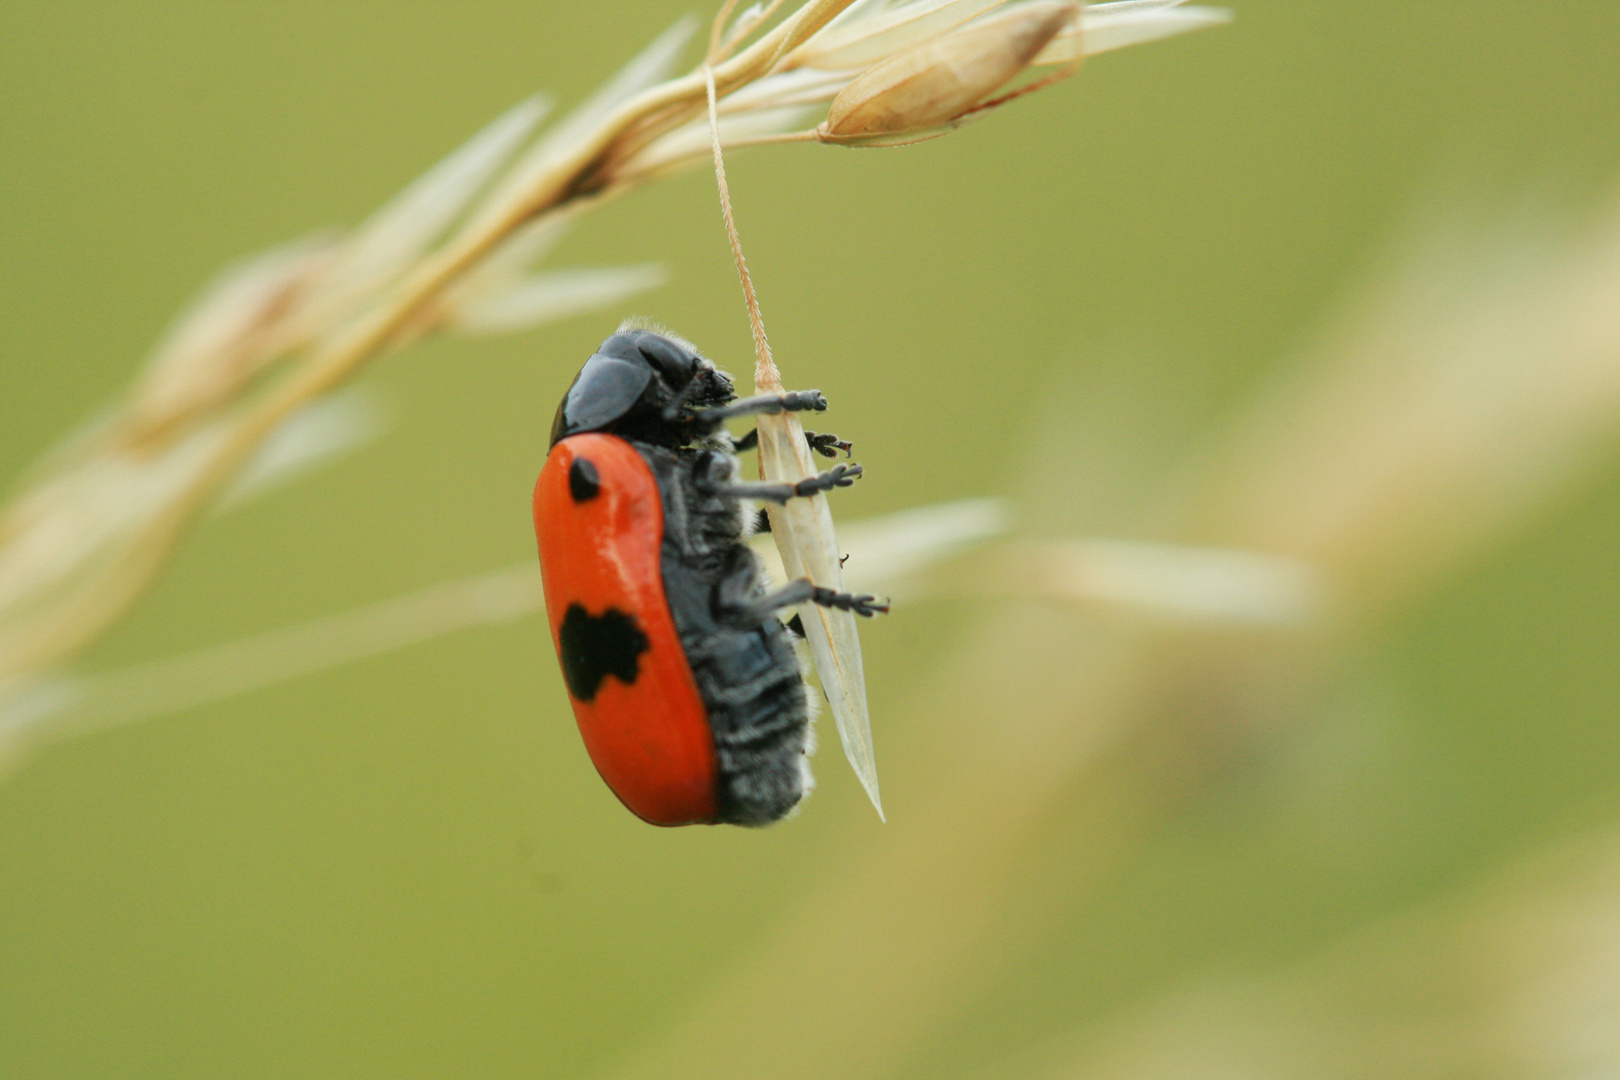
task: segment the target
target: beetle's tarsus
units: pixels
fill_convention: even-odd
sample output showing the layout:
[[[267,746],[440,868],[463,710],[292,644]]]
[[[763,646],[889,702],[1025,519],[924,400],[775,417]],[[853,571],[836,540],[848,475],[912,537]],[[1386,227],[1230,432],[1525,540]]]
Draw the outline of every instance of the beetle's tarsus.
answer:
[[[805,434],[807,442],[812,450],[828,458],[835,458],[839,450],[843,451],[846,457],[852,456],[852,443],[838,438],[834,433],[819,433],[807,430]]]
[[[840,463],[827,471],[795,483],[717,481],[698,477],[700,491],[736,498],[745,498],[782,504],[795,497],[808,497],[841,487],[851,486],[856,478],[863,474],[862,466],[857,463],[844,464]]]
[[[853,594],[817,586],[807,579],[800,578],[740,608],[747,618],[762,618],[767,614],[781,609],[806,603],[847,611],[865,617],[888,612],[891,605],[869,594]]]

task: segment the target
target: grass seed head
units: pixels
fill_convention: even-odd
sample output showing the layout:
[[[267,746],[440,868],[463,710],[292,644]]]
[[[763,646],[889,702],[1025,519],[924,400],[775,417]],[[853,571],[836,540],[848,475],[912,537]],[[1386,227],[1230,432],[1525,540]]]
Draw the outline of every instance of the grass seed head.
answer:
[[[520,102],[352,231],[291,245],[233,270],[182,320],[119,406],[94,419],[34,467],[0,510],[0,691],[74,655],[119,617],[165,564],[178,542],[285,423],[378,358],[432,333],[504,331],[617,302],[661,279],[652,265],[530,273],[559,227],[640,184],[708,156],[705,72],[675,74],[682,48],[697,25],[688,19],[661,36],[585,104],[542,131],[549,105],[542,95]],[[803,0],[777,20],[786,0],[771,0],[732,18],[735,2],[723,6],[706,67],[715,84],[715,123],[725,146],[815,140],[856,145],[909,142],[940,134],[1043,81],[990,97],[1026,68],[1207,24],[1221,13],[1164,0],[1120,0],[1086,9],[1074,0]],[[773,365],[764,363],[759,388],[777,380]],[[819,129],[808,127],[830,102],[833,113]]]

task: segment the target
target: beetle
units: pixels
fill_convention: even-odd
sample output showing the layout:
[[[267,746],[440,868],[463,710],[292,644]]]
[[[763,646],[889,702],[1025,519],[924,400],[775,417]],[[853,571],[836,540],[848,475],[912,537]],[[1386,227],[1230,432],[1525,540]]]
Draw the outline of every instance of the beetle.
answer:
[[[604,341],[582,367],[557,408],[547,457],[534,489],[533,510],[548,619],[571,704],[588,753],[611,790],[637,816],[654,825],[714,824],[767,825],[791,813],[811,786],[807,755],[813,749],[809,690],[782,611],[808,602],[868,616],[889,609],[873,597],[834,591],[801,579],[769,591],[758,559],[743,541],[757,525],[742,500],[784,502],[851,485],[863,469],[850,461],[794,484],[741,481],[734,452],[755,446],[757,431],[734,442],[723,422],[747,415],[827,409],[819,390],[737,398],[731,378],[687,342],[670,335],[627,325]],[[811,448],[829,458],[851,447],[834,435],[805,432]]]

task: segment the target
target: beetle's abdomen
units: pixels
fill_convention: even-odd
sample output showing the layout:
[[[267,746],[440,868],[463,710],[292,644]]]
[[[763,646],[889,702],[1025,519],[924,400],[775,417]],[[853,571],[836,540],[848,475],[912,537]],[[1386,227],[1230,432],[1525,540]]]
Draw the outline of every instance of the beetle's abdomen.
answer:
[[[798,804],[810,785],[807,754],[810,748],[808,690],[787,630],[775,614],[743,616],[722,606],[719,593],[741,598],[762,596],[766,588],[757,559],[742,540],[743,515],[735,497],[706,493],[694,478],[694,465],[703,457],[636,445],[652,470],[664,499],[663,580],[676,628],[705,706],[718,762],[718,804],[720,820],[739,825],[763,826],[784,817]]]

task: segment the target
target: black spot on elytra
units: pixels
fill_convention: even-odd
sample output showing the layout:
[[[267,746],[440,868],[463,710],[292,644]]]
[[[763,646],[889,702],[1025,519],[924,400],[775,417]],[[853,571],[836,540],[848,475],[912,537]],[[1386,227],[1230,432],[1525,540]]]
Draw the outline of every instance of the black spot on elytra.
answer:
[[[639,655],[649,648],[648,639],[632,616],[611,607],[599,616],[590,615],[581,604],[569,605],[559,632],[561,665],[569,691],[575,699],[584,702],[592,702],[606,676],[612,675],[629,686],[637,679]]]
[[[586,501],[595,497],[600,491],[600,477],[592,462],[584,458],[576,458],[571,465],[569,473],[569,485],[571,496],[576,503]]]

